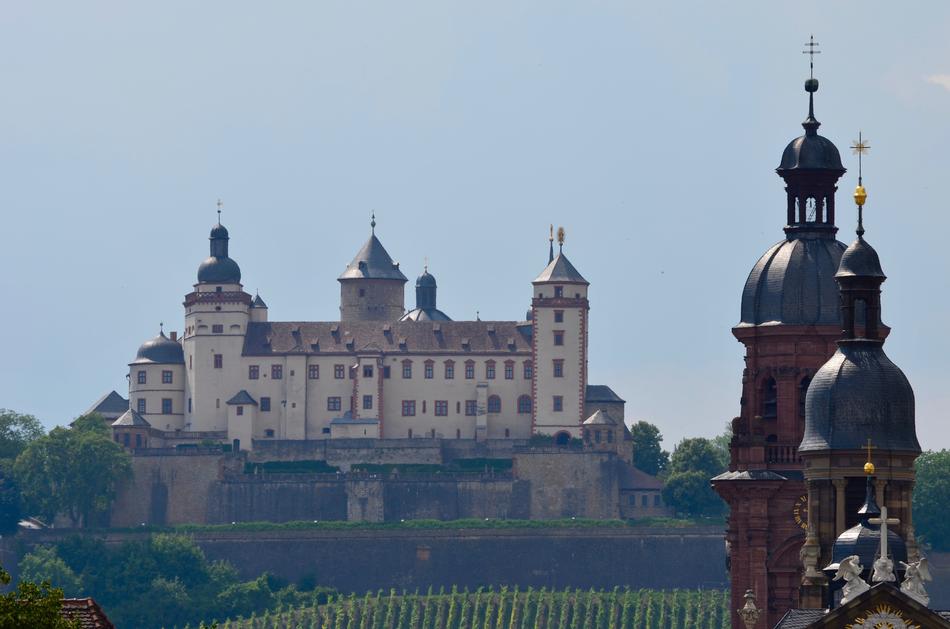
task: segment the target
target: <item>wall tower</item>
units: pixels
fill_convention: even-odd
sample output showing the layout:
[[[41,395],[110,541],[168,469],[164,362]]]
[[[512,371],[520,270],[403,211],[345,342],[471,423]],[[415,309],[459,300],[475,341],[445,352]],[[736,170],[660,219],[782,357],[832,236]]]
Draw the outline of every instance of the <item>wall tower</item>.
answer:
[[[371,222],[372,234],[338,279],[341,285],[341,321],[398,321],[405,312],[404,303],[404,287],[407,279],[385,249],[375,234],[375,216]]]

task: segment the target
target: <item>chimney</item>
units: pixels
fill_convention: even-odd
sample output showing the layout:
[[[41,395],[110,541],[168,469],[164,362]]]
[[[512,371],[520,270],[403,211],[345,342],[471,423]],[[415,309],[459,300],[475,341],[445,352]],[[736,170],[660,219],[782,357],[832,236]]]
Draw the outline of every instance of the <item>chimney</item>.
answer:
[[[170,340],[173,341],[177,342],[177,331],[170,331]]]

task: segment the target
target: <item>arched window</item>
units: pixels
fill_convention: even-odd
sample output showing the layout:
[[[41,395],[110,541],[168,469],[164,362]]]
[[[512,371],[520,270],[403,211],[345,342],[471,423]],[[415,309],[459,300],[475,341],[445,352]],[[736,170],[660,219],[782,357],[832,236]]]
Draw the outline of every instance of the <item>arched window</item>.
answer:
[[[777,390],[776,381],[770,377],[763,383],[762,394],[762,415],[763,419],[777,419]]]
[[[530,396],[526,395],[520,395],[517,404],[518,414],[530,414],[532,411],[532,401]]]
[[[571,436],[568,432],[563,431],[555,434],[555,441],[557,445],[561,446],[569,444]]]
[[[495,395],[488,396],[487,405],[487,413],[501,413],[501,400],[499,396]]]
[[[805,406],[807,390],[811,382],[811,378],[806,376],[806,377],[802,379],[799,385],[799,417],[804,420],[805,414]]]

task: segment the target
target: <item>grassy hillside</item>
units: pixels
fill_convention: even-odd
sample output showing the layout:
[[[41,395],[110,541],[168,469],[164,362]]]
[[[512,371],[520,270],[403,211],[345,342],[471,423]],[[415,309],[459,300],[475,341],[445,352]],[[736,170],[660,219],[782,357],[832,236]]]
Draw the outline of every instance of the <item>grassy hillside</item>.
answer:
[[[220,624],[219,629],[726,629],[730,628],[729,591],[718,590],[634,591],[616,589],[610,592],[580,591],[510,591],[506,588],[496,591],[488,588],[473,592],[462,592],[397,595],[395,591],[342,598],[321,606],[292,609],[245,619],[233,619]]]

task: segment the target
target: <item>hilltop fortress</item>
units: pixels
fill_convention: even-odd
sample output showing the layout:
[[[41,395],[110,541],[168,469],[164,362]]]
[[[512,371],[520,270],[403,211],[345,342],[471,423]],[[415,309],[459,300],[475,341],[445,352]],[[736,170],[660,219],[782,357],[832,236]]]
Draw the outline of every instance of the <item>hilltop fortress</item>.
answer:
[[[133,477],[123,484],[108,523],[122,525],[308,519],[390,520],[429,517],[448,519],[471,517],[533,518],[576,517],[612,518],[670,514],[660,497],[661,482],[633,468],[631,437],[624,423],[624,401],[607,386],[588,384],[588,282],[563,253],[563,231],[549,240],[547,265],[533,281],[529,311],[521,321],[454,321],[438,308],[436,278],[425,268],[415,283],[416,307],[406,312],[404,304],[406,277],[377,237],[374,217],[369,238],[340,276],[340,321],[323,322],[271,322],[264,299],[244,292],[239,264],[229,255],[230,236],[220,219],[210,232],[210,256],[200,264],[193,290],[184,297],[184,334],[163,333],[141,345],[128,368],[129,399],[111,391],[89,410],[109,420],[115,440],[133,453]]]

